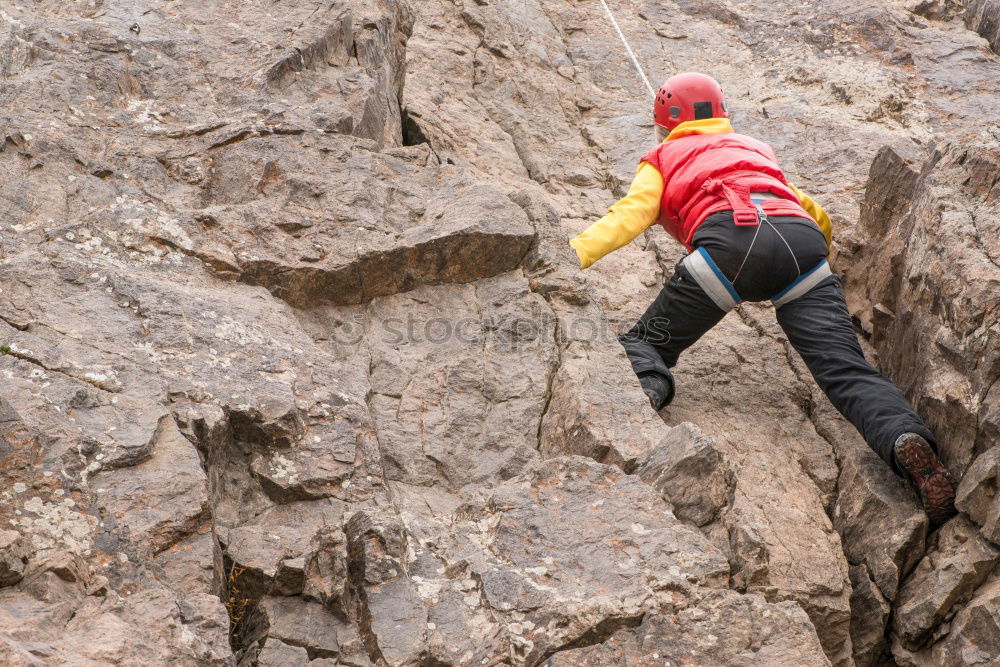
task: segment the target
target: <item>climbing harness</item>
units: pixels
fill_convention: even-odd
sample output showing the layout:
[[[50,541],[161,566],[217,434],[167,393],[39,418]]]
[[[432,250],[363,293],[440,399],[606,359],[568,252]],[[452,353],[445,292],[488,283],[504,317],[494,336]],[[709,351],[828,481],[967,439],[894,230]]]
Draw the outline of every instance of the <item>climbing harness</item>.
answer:
[[[724,312],[729,312],[743,301],[734,286],[704,248],[698,248],[681,261],[683,265],[691,275],[694,280],[717,306]],[[832,274],[828,261],[824,258],[819,264],[800,276],[782,291],[770,298],[776,309],[806,294]]]
[[[785,238],[769,219],[768,219],[761,209],[762,220],[771,227],[771,228],[778,236],[782,241],[788,250],[795,264],[797,272],[797,278],[801,276],[802,274],[801,268],[790,245]]]
[[[772,304],[778,308],[806,294],[821,283],[824,280],[833,274],[827,260],[823,259],[817,266],[801,276],[784,290],[771,298]]]
[[[763,208],[763,197],[757,195],[758,198],[754,198],[755,193],[751,193],[750,197],[757,209],[757,219],[761,222],[767,224],[778,237],[788,250],[788,254],[792,256],[792,261],[795,262],[795,278],[797,281],[802,274],[802,268],[799,264],[799,260],[795,258],[795,253],[785,237],[768,217]],[[753,242],[751,242],[749,251],[747,249],[747,257],[750,257],[750,250],[753,250]],[[759,232],[760,224],[758,223],[757,228]],[[746,258],[742,262],[746,264]],[[735,274],[739,277],[739,271]],[[733,278],[733,282],[736,282],[736,278]],[[754,239],[758,238],[755,233]]]
[[[759,221],[746,254],[740,266],[732,280],[734,284],[738,279],[749,258],[758,237],[761,227],[760,222],[767,220],[767,217],[759,203],[757,206],[758,218]]]
[[[767,224],[772,230],[777,235],[788,250],[793,261],[796,267],[797,275],[796,279],[802,275],[802,271],[794,252],[785,237],[769,219],[762,207],[763,202],[765,198],[773,198],[773,195],[769,195],[761,193],[751,193],[751,200],[757,211],[758,227],[743,262],[733,281],[735,283],[752,250],[760,228],[763,224]]]
[[[698,248],[682,260],[681,264],[686,268],[695,281],[716,305],[725,312],[733,310],[742,300],[732,284],[704,248]]]
[[[636,70],[649,91],[651,97],[655,97],[656,93],[640,64],[627,39],[626,38],[606,0],[599,0],[607,14],[614,28],[622,42]]]
[[[826,258],[804,274],[790,245],[784,236],[768,218],[761,205],[763,198],[753,200],[757,210],[758,224],[746,254],[734,278],[730,281],[704,248],[698,248],[684,259],[682,263],[697,283],[720,309],[727,312],[743,301],[734,286],[749,258],[761,228],[766,224],[781,240],[791,255],[797,271],[797,277],[791,284],[770,299],[776,308],[796,299],[809,291],[832,273]]]

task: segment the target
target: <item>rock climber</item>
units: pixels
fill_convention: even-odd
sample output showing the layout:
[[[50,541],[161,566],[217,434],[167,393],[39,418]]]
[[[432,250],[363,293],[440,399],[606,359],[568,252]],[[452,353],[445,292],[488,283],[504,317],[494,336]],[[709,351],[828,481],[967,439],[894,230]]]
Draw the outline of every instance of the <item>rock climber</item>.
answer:
[[[772,301],[778,322],[830,401],[858,430],[870,446],[900,476],[911,480],[933,525],[938,525],[954,514],[954,482],[937,455],[937,442],[896,386],[869,364],[854,333],[840,282],[827,263],[832,228],[828,214],[806,194],[788,182],[770,145],[733,131],[721,86],[706,74],[690,72],[671,77],[660,87],[653,105],[658,145],[643,156],[627,195],[609,209],[609,213],[571,241],[583,269],[634,239],[656,222],[689,251],[637,324],[620,338],[641,385],[656,411],[672,401],[676,389],[671,371],[681,354],[742,301]]]

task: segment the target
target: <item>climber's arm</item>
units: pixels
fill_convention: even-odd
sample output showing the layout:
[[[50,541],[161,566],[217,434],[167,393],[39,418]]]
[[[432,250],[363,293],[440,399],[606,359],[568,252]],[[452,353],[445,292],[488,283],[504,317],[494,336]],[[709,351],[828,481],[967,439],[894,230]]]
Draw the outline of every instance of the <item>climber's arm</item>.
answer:
[[[799,199],[801,205],[806,211],[817,223],[821,229],[827,240],[828,248],[832,243],[832,223],[829,216],[821,206],[805,193],[793,185],[789,184],[789,186]]]
[[[570,241],[570,245],[576,250],[582,268],[587,268],[603,256],[629,243],[655,222],[658,216],[664,187],[663,179],[658,170],[644,161],[639,167],[627,195],[611,207],[607,215],[587,228],[584,232]]]

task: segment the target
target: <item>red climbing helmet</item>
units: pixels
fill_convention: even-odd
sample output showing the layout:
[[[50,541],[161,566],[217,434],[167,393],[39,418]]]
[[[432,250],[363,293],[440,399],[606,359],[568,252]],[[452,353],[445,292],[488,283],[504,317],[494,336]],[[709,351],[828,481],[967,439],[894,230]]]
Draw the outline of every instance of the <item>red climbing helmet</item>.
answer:
[[[710,76],[695,72],[686,72],[669,78],[663,83],[658,92],[654,104],[654,123],[671,131],[681,122],[711,118],[729,118],[722,89],[718,83]]]

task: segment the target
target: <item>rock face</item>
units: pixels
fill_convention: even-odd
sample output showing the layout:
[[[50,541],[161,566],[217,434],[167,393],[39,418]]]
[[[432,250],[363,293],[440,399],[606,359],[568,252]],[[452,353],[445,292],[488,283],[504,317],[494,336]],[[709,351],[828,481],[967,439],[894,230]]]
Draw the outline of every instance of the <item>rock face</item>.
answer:
[[[976,528],[962,517],[957,517],[946,524],[937,535],[937,543],[930,548],[900,591],[896,599],[894,630],[903,644],[911,649],[921,646],[929,635],[950,613],[955,605],[963,603],[986,578],[1000,559],[1000,550],[976,534]]]
[[[650,409],[615,338],[644,310],[683,251],[656,229],[582,273],[567,243],[622,193],[651,136],[646,93],[598,2],[338,0],[310,3],[156,3],[145,0],[43,1],[0,6],[0,521],[0,663],[190,665],[752,664],[765,665],[993,664],[1000,658],[997,475],[1000,446],[1000,154],[996,1],[758,3],[624,0],[610,4],[654,80],[683,69],[704,69],[723,81],[738,129],[772,143],[789,175],[828,208],[835,222],[834,262],[871,355],[925,416],[960,486],[960,516],[932,535],[913,495],[821,396],[765,306],[743,305],[680,359],[677,400],[659,416]]]
[[[648,616],[634,629],[618,631],[602,644],[559,652],[544,664],[548,667],[560,667],[641,664],[731,664],[767,666],[827,665],[807,616],[793,603],[766,604],[758,595],[717,594],[702,601],[698,607],[684,610],[669,616]]]
[[[963,4],[965,9],[964,16],[965,22],[969,29],[974,30],[989,42],[994,51],[1000,52],[1000,4],[995,0],[965,0]]]
[[[978,457],[968,469],[958,489],[956,500],[957,506],[978,524],[984,537],[996,544],[1000,544],[1000,498],[998,498],[998,486],[1000,475],[1000,448],[993,447]]]

